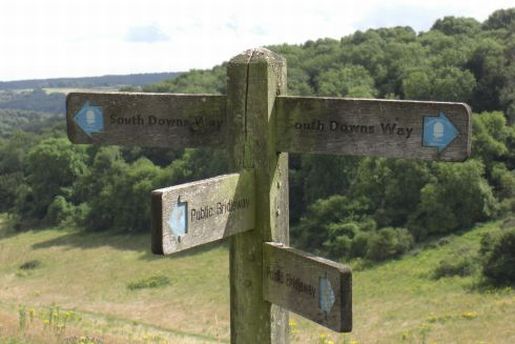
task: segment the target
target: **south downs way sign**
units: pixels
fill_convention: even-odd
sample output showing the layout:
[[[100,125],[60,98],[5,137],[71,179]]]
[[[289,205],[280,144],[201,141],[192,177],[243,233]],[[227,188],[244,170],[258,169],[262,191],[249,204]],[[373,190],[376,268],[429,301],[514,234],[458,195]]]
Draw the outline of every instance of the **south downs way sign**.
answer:
[[[220,146],[223,141],[222,129],[225,123],[225,110],[226,102],[224,96],[208,95],[163,94],[141,93],[70,93],[67,98],[67,122],[69,139],[74,143],[84,143],[146,146],[179,148]]]
[[[471,139],[471,109],[465,104],[457,103],[383,100],[374,100],[331,98],[285,97],[281,96],[276,99],[276,108],[278,151],[347,155],[396,157],[451,161],[463,161],[470,155]]]

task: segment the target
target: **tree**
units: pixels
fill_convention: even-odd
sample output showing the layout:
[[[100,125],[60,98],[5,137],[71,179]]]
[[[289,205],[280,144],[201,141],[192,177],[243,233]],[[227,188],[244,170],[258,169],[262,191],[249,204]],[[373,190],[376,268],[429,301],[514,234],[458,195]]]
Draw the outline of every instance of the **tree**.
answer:
[[[119,157],[119,151],[112,147],[100,150],[92,167],[92,174],[86,179],[86,183],[95,180],[91,185],[91,190],[96,192],[89,195],[88,206],[89,210],[84,223],[89,230],[103,230],[112,229],[122,231],[144,231],[149,229],[150,210],[149,193],[154,189],[158,188],[163,177],[163,169],[156,166],[147,159],[142,158],[129,165]]]
[[[125,174],[120,176],[118,181],[114,185],[112,192],[112,197],[116,198],[112,204],[110,211],[114,212],[112,228],[125,231],[148,231],[150,227],[149,219],[151,218],[150,213],[150,208],[149,195],[151,191],[159,187],[159,182],[162,177],[162,169],[156,166],[147,159],[142,158],[133,163],[125,170]]]
[[[432,99],[433,84],[433,80],[431,70],[428,68],[418,68],[408,71],[402,81],[402,91],[405,99],[416,100],[428,100]]]
[[[510,170],[502,163],[496,163],[492,165],[491,176],[491,184],[494,188],[496,195],[499,200],[510,199],[515,199],[515,170]]]
[[[491,188],[483,177],[484,165],[476,160],[468,160],[467,162],[450,164],[442,163],[434,164],[435,169],[433,178],[422,188],[420,201],[415,212],[411,214],[408,223],[408,228],[418,239],[422,239],[430,235],[443,234],[459,229],[468,228],[476,222],[484,220],[496,214],[497,203]]]
[[[313,95],[314,91],[312,87],[310,77],[303,65],[306,58],[306,52],[307,50],[298,45],[294,45],[282,44],[283,45],[268,47],[271,49],[281,55],[287,60],[288,70],[288,94],[297,95]]]
[[[447,66],[433,70],[428,67],[418,68],[408,71],[402,82],[402,90],[406,99],[436,100],[441,101],[448,101],[469,102],[476,86],[476,81],[473,75],[469,71],[460,69],[452,66]]]
[[[356,174],[356,178],[353,182],[350,197],[366,197],[368,201],[370,213],[380,227],[387,226],[404,226],[408,219],[409,215],[413,213],[420,201],[421,194],[421,190],[428,181],[431,180],[432,175],[427,162],[397,159],[373,158],[366,158],[361,160]]]
[[[512,63],[505,68],[505,75],[506,81],[503,88],[500,91],[500,100],[503,111],[506,115],[508,120],[508,124],[512,126],[515,125],[515,63],[513,60]],[[513,57],[515,54],[515,41],[510,48]]]
[[[88,230],[105,230],[113,227],[116,214],[116,203],[122,199],[117,199],[118,195],[114,193],[118,185],[128,172],[129,167],[122,157],[119,147],[113,146],[99,148],[94,156],[94,159],[90,169],[90,173],[82,178],[77,186],[77,192],[81,194],[81,198],[87,203],[87,210],[82,223]]]
[[[436,70],[434,73],[432,92],[432,99],[440,101],[470,102],[476,86],[476,81],[473,74],[467,70],[461,70],[456,67],[444,67]]]
[[[510,285],[515,283],[515,227],[504,229],[499,229],[495,231],[487,233],[482,239],[480,252],[483,260],[483,267],[482,271],[484,276],[491,282],[498,285]]]
[[[477,82],[477,86],[474,91],[471,101],[472,106],[476,112],[489,111],[500,109],[501,104],[500,99],[500,94],[506,83],[505,71],[505,67],[507,63],[504,51],[504,43],[490,38],[479,40],[467,64],[467,68],[473,73]]]
[[[302,177],[302,186],[305,204],[311,204],[320,199],[336,194],[340,194],[344,195],[350,192],[350,186],[356,175],[358,164],[360,159],[355,157],[337,157],[325,155],[307,155],[302,157],[300,169]]]
[[[477,34],[481,29],[481,25],[478,21],[473,18],[457,17],[451,16],[447,16],[442,19],[438,19],[431,28],[431,30],[437,30],[442,32],[447,35],[460,35],[458,34],[472,35]]]
[[[15,131],[9,139],[0,141],[0,211],[11,211],[15,204],[15,200],[17,196],[17,190],[19,186],[25,183],[24,172],[24,164],[28,150],[37,140],[33,135],[20,131]]]
[[[361,97],[372,98],[377,92],[374,87],[374,81],[373,79],[365,68],[361,66],[352,65],[348,65],[338,69],[330,69],[321,73],[318,78],[318,94],[328,96],[340,96]]]
[[[494,161],[501,161],[506,163],[508,168],[513,169],[515,162],[515,155],[514,151],[515,145],[515,128],[508,125],[504,114],[500,112],[486,112],[473,115],[473,137],[472,148],[473,156],[478,158],[486,164],[488,174]]]
[[[142,89],[146,92],[164,92],[197,93],[225,93],[225,81],[226,69],[224,65],[214,67],[211,71],[207,70],[192,70],[187,73],[180,74],[178,77],[161,82],[153,85],[146,86]]]
[[[501,9],[493,12],[483,24],[482,26],[484,30],[494,30],[505,29],[512,33],[515,31],[515,8],[510,8],[508,9]]]
[[[28,153],[24,162],[28,184],[30,188],[30,197],[25,201],[30,203],[22,206],[23,200],[18,201],[18,212],[22,209],[29,210],[28,214],[22,213],[19,215],[26,215],[40,219],[42,219],[46,216],[48,207],[52,202],[56,196],[60,195],[67,199],[71,199],[73,195],[74,185],[80,177],[86,174],[88,169],[86,163],[88,159],[85,146],[72,145],[66,138],[48,138],[40,142],[31,148]]]

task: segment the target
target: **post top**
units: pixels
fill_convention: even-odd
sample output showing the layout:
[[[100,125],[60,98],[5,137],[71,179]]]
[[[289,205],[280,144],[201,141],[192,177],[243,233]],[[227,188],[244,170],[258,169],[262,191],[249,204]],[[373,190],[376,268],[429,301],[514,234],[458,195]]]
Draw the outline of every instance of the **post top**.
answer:
[[[249,49],[232,58],[229,63],[234,64],[241,64],[270,62],[279,63],[285,63],[285,59],[281,56],[275,53],[268,49],[262,47],[258,47],[260,48]]]

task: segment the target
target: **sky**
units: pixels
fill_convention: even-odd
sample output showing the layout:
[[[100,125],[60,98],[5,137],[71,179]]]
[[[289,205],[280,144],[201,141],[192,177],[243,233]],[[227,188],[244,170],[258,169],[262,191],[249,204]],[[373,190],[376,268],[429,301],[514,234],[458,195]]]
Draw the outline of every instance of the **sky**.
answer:
[[[514,7],[514,0],[410,0],[291,0],[180,0],[3,0],[0,9],[0,81],[65,77],[100,76],[98,75],[183,71],[209,68],[228,60],[246,49],[281,43],[299,44],[325,37],[338,39],[359,30],[383,27],[410,26],[418,32],[428,30],[436,19],[448,16],[472,17],[482,22],[496,9]]]

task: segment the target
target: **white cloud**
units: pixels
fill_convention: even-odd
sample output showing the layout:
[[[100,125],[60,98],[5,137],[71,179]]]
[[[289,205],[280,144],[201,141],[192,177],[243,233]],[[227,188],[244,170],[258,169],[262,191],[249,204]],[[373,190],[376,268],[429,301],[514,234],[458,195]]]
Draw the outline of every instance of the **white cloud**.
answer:
[[[158,25],[153,24],[151,25],[140,26],[134,27],[130,27],[126,35],[126,40],[129,42],[140,42],[153,43],[158,42],[165,41],[169,40],[169,36],[162,31]]]
[[[270,0],[251,1],[231,0],[197,0],[181,1],[159,0],[87,0],[4,0],[0,13],[0,44],[2,51],[0,66],[0,80],[165,71],[180,71],[192,68],[209,68],[230,58],[245,49],[264,45],[285,43],[302,43],[307,40],[326,37],[339,38],[359,29],[382,26],[409,25],[418,30],[427,30],[435,20],[445,15],[472,16],[482,21],[495,9],[512,6],[514,0],[455,0],[451,2],[447,0],[420,1],[392,0],[388,2],[376,0],[320,0],[316,1]]]
[[[364,30],[371,28],[389,27],[398,26],[410,26],[416,31],[420,31],[427,30],[434,23],[435,19],[442,17],[449,13],[443,8],[434,8],[423,6],[409,5],[409,4],[401,6],[392,6],[387,3],[374,8],[363,17],[360,22],[356,23],[357,29]]]

